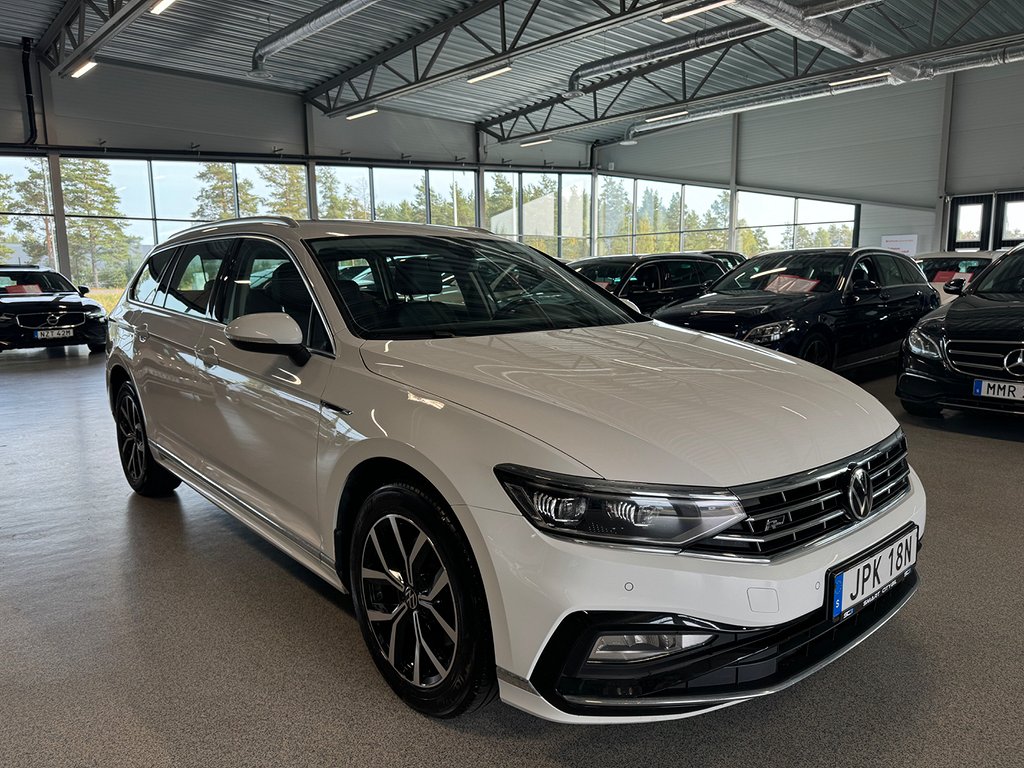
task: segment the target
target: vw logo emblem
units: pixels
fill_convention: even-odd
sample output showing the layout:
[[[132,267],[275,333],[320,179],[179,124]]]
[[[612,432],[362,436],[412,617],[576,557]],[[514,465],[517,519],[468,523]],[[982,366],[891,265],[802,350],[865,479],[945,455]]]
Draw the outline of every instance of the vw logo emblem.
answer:
[[[872,510],[873,500],[873,490],[871,476],[865,468],[852,465],[850,469],[850,477],[847,492],[847,509],[854,520],[862,520],[869,516]]]
[[[51,313],[47,315],[46,322],[48,325],[53,326],[57,325],[59,319],[56,314]]]
[[[1024,349],[1017,349],[1008,353],[1004,359],[1004,367],[1007,372],[1015,376],[1024,376]]]

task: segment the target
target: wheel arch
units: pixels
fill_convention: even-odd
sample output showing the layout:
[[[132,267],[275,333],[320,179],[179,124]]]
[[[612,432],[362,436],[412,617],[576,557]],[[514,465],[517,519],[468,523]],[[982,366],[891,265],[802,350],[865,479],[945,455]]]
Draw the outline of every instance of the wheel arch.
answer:
[[[134,385],[126,367],[118,363],[111,366],[108,375],[108,399],[111,412],[113,412],[118,391],[126,383],[132,383]]]

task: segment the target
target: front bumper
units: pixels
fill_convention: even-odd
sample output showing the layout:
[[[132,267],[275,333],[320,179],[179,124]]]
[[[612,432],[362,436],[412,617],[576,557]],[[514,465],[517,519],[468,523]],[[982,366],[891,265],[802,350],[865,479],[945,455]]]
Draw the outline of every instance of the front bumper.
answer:
[[[521,516],[474,510],[489,551],[499,600],[491,599],[491,609],[504,612],[492,625],[507,627],[507,637],[496,631],[495,650],[502,700],[546,719],[563,722],[650,721],[685,717],[754,698],[786,688],[849,650],[889,619],[916,590],[916,575],[911,576],[866,610],[839,624],[823,624],[829,570],[867,551],[912,523],[923,536],[926,498],[916,474],[911,473],[911,487],[901,501],[836,539],[765,562],[636,551],[578,543],[541,534]],[[572,673],[580,668],[577,650],[609,627],[648,627],[670,617],[708,628],[721,637],[714,646],[677,657],[640,679],[597,681]]]
[[[34,329],[22,328],[13,322],[0,326],[0,351],[6,350],[57,347],[86,344],[105,344],[107,333],[107,318],[88,318],[79,325],[64,329],[71,331],[71,335],[57,338],[36,338]],[[42,330],[60,330],[46,327]]]
[[[901,354],[896,393],[899,399],[913,403],[953,409],[993,412],[1024,415],[1024,401],[979,397],[973,393],[975,377],[950,370],[942,360],[924,358],[911,354],[905,343]],[[1001,380],[1000,376],[996,373],[990,379]]]

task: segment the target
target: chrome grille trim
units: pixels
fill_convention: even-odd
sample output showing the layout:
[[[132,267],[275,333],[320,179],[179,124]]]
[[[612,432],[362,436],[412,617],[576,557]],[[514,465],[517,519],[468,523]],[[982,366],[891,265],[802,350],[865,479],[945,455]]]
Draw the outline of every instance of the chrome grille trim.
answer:
[[[17,315],[16,320],[19,326],[28,330],[54,330],[78,327],[84,324],[85,317],[83,312],[44,312],[42,313],[29,313]],[[48,323],[47,318],[53,314],[57,319],[56,323],[52,325]]]
[[[987,364],[989,360],[1002,360],[1013,351],[1024,349],[1024,340],[990,340],[948,339],[943,346],[946,361],[954,371],[967,375],[985,375],[993,371],[998,372],[1001,377],[1017,380],[1024,378],[1008,372],[1002,364],[996,365]],[[988,351],[993,348],[997,351]]]
[[[748,513],[748,518],[724,531],[685,550],[697,556],[736,558],[760,561],[767,561],[826,539],[830,540],[857,527],[865,521],[857,520],[848,512],[844,503],[847,479],[852,467],[864,467],[870,475],[874,486],[872,494],[873,508],[866,521],[885,512],[910,490],[910,475],[905,438],[901,430],[878,444],[850,457],[810,471],[762,483],[732,488]]]

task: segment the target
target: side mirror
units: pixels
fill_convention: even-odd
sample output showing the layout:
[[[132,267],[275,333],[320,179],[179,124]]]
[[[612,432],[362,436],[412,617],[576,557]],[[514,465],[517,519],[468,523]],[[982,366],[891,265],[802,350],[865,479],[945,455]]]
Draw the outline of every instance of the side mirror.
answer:
[[[230,343],[240,349],[253,352],[286,355],[299,366],[305,365],[312,355],[302,341],[302,331],[294,319],[285,313],[276,312],[246,314],[231,322],[225,329],[224,333]]]
[[[89,293],[91,289],[87,286],[78,286],[78,290],[79,294],[83,296]]]
[[[882,292],[880,287],[875,281],[864,279],[860,279],[854,281],[851,287],[851,293],[858,296],[865,295],[874,295]]]
[[[952,295],[962,295],[966,284],[965,278],[954,278],[944,284],[943,289],[945,293]]]

